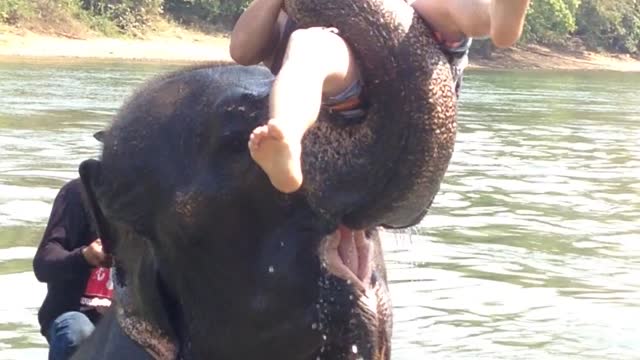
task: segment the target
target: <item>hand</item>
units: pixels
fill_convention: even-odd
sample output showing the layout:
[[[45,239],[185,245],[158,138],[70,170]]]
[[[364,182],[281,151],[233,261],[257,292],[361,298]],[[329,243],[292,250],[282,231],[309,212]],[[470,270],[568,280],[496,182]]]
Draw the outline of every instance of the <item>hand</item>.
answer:
[[[82,253],[87,262],[91,265],[95,267],[111,267],[112,259],[111,255],[105,254],[102,246],[101,239],[98,238],[94,241],[88,246],[82,250]]]

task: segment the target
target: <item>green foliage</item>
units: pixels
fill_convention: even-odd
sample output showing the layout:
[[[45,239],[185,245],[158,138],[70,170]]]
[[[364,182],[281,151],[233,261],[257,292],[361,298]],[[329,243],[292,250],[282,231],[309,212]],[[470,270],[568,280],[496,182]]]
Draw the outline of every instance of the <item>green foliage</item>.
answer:
[[[165,0],[165,8],[168,13],[176,19],[184,23],[193,23],[201,21],[212,23],[217,23],[229,26],[233,24],[237,18],[252,0]]]
[[[633,0],[584,0],[578,15],[578,30],[577,35],[581,37],[586,43],[593,47],[622,52],[636,53],[640,52],[640,2]]]
[[[20,25],[25,23],[32,24],[32,28],[42,31],[59,30],[63,32],[74,27],[74,19],[77,18],[82,11],[79,6],[77,0],[0,0],[0,22],[12,25]]]
[[[229,29],[252,0],[0,0],[0,23],[19,25],[32,22],[40,24],[40,28],[62,26],[75,21],[110,36],[116,31],[125,34],[138,34],[148,29],[158,17],[164,14],[182,23],[192,25],[218,25]],[[531,0],[522,40],[528,42],[551,44],[561,44],[571,37],[580,37],[585,44],[594,48],[629,53],[640,53],[640,0]],[[492,48],[488,45],[485,50],[489,54]]]
[[[523,37],[529,41],[550,43],[560,41],[576,30],[576,14],[581,1],[579,0],[536,0],[531,2],[526,20]]]
[[[2,0],[0,3],[0,22],[11,25],[15,25],[21,22],[34,16],[35,12],[35,8],[33,3],[22,0]]]
[[[82,7],[86,10],[96,15],[105,17],[109,19],[119,28],[125,32],[135,32],[143,30],[149,26],[162,12],[164,0],[82,0]]]
[[[537,0],[531,2],[525,26],[523,37],[525,41],[550,44],[561,43],[570,36],[578,36],[589,46],[603,50],[631,53],[640,53],[640,1],[636,0]]]

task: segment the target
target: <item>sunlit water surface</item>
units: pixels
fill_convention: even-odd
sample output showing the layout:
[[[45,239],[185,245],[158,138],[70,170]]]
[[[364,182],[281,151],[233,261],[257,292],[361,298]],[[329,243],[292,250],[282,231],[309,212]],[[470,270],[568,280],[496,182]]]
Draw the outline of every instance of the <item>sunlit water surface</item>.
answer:
[[[468,72],[461,101],[457,147],[444,183],[430,214],[411,234],[385,234],[385,245],[395,312],[393,359],[640,359],[640,113],[640,75],[598,72]],[[0,306],[0,359],[46,359],[46,343],[38,332],[36,314],[46,288],[35,280],[30,263],[43,231],[55,195],[64,182],[76,176],[79,161],[98,155],[98,144],[90,135],[104,126],[128,94],[145,79],[168,70],[169,66],[113,63],[24,64],[0,62]]]

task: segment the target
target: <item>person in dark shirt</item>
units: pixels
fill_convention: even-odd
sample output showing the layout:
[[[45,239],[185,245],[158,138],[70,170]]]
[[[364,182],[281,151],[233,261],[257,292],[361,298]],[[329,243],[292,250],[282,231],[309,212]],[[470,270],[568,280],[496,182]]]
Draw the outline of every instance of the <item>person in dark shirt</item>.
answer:
[[[111,264],[111,257],[103,252],[101,241],[96,235],[90,216],[84,207],[82,199],[82,184],[80,179],[74,179],[64,185],[56,196],[46,229],[33,261],[34,274],[39,281],[47,283],[47,295],[38,313],[38,319],[41,326],[41,332],[50,345],[49,360],[68,359],[84,339],[90,335],[101,315],[96,307],[81,305],[81,299],[85,293],[92,270],[99,268],[109,268]]]

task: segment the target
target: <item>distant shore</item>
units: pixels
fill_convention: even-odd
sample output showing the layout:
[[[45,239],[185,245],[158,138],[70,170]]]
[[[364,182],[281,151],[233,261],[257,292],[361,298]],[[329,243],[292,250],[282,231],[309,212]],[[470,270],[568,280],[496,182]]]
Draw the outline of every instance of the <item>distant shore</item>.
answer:
[[[208,35],[187,30],[148,36],[144,39],[89,37],[79,38],[60,35],[46,35],[0,28],[0,61],[31,61],[35,62],[52,61],[122,60],[127,61],[188,63],[227,60],[231,60],[228,51],[228,37],[224,35]],[[524,46],[495,52],[490,59],[483,59],[476,56],[471,58],[470,68],[494,69],[551,70],[607,70],[631,72],[640,72],[640,59],[622,55],[553,49],[537,46]]]
[[[148,36],[143,39],[92,37],[80,38],[73,38],[62,36],[45,35],[24,31],[18,33],[9,31],[4,33],[0,30],[0,61],[18,61],[22,60],[36,62],[40,61],[99,60],[118,60],[148,62],[167,62],[186,63],[212,61],[231,60],[228,51],[228,38],[221,36],[208,35],[184,30],[177,33],[163,34]]]

